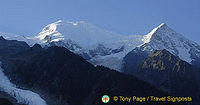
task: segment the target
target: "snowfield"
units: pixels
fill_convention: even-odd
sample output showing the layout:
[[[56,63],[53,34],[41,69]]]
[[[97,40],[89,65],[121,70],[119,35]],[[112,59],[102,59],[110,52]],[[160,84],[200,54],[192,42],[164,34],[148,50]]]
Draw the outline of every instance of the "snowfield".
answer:
[[[12,97],[16,99],[18,102],[19,103],[27,105],[47,105],[46,103],[38,94],[28,90],[23,90],[18,88],[13,84],[12,84],[8,78],[8,76],[7,78],[3,72],[3,70],[0,66],[0,91],[6,92],[8,94]],[[0,61],[0,65],[1,67],[1,63]]]

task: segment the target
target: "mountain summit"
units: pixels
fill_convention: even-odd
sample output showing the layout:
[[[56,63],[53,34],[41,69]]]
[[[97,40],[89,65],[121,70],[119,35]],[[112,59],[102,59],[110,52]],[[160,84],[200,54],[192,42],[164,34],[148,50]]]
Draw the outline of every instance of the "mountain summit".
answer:
[[[52,23],[46,26],[45,28],[35,37],[44,42],[53,42],[63,40],[72,40],[76,42],[79,46],[86,47],[90,46],[94,44],[103,42],[108,43],[116,42],[120,40],[123,36],[120,35],[116,33],[104,30],[101,29],[89,23],[83,22],[85,21],[71,22],[67,22],[60,20],[59,21]]]
[[[164,23],[161,24],[146,35],[122,35],[106,30],[100,28],[92,24],[82,21],[72,22],[59,20],[59,21],[50,24],[44,27],[42,31],[36,36],[32,37],[27,37],[19,36],[12,34],[0,33],[5,39],[14,39],[27,42],[28,44],[32,46],[36,43],[38,43],[44,46],[61,46],[66,48],[73,52],[78,54],[94,65],[102,65],[108,67],[112,69],[120,70],[122,65],[122,61],[125,56],[136,47],[142,51],[144,51],[150,54],[152,53],[152,51],[165,49],[176,56],[177,56],[183,60],[188,62],[199,67],[200,67],[200,46],[194,42],[189,40],[169,27]]]
[[[92,24],[82,21],[75,22],[71,22],[59,20],[59,21],[50,24],[45,27],[44,28],[38,35],[33,38],[38,41],[41,45],[42,44],[53,46],[61,46],[69,49],[69,50],[79,54],[87,60],[95,65],[103,65],[110,68],[119,70],[121,65],[121,62],[124,56],[134,48],[138,46],[139,45],[144,44],[142,40],[143,36],[137,35],[133,35],[127,36],[118,34],[110,31],[104,30]],[[113,62],[117,62],[114,65]]]
[[[194,42],[187,39],[183,36],[167,26],[167,25],[163,23],[154,29],[148,34],[144,36],[143,41],[146,42],[142,45],[136,48],[127,54],[123,59],[123,64],[122,69],[123,71],[128,73],[135,74],[135,73],[137,69],[135,68],[139,67],[142,62],[146,59],[154,52],[158,50],[169,51],[170,53],[184,61],[185,61],[193,65],[198,68],[200,68],[200,46]]]
[[[199,64],[197,62],[199,61],[200,55],[200,46],[196,43],[194,42],[189,40],[183,36],[167,26],[165,23],[163,23],[154,29],[148,34],[144,36],[143,40],[145,43],[138,49],[142,49],[140,50],[145,51],[150,53],[153,51],[157,50],[161,50],[165,49],[176,56],[177,56],[183,60],[195,65],[195,64]]]
[[[151,41],[154,36],[155,38],[155,34],[153,34],[160,30],[162,30],[163,27],[169,27],[165,24],[167,23],[161,23],[158,27],[154,28],[149,34],[145,35],[143,39],[142,40],[146,43],[150,42]]]

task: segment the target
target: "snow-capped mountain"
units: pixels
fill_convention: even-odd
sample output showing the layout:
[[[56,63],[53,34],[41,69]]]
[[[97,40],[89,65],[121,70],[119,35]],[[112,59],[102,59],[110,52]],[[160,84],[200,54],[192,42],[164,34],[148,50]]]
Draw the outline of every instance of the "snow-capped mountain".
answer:
[[[160,50],[165,49],[169,51],[176,56],[179,56],[181,59],[199,67],[200,67],[200,46],[194,42],[190,41],[180,34],[176,32],[170,28],[164,23],[163,23],[154,29],[147,35],[121,35],[110,31],[104,30],[96,26],[86,22],[82,21],[74,22],[69,22],[60,20],[50,24],[44,27],[42,31],[36,36],[32,37],[25,37],[17,35],[4,33],[0,33],[0,36],[2,36],[6,39],[12,39],[27,42],[32,47],[36,42],[44,46],[61,46],[66,48],[73,52],[74,52],[80,55],[90,62],[95,65],[102,65],[108,67],[112,69],[120,70],[121,68],[123,58],[131,51],[135,48],[138,47],[137,49],[150,53],[155,50]]]
[[[67,22],[59,20],[59,21],[52,23],[48,25],[36,36],[33,39],[38,41],[40,44],[44,44],[62,46],[67,48],[72,51],[79,54],[90,62],[96,65],[103,65],[110,68],[119,70],[121,65],[122,59],[127,53],[137,46],[143,44],[142,40],[143,36],[137,35],[124,36],[110,31],[104,30],[84,21],[74,22]]]
[[[195,65],[195,63],[199,60],[200,56],[200,46],[196,43],[187,39],[183,36],[170,28],[164,23],[163,23],[154,29],[148,34],[144,36],[143,41],[146,43],[139,47],[140,50],[149,52],[150,54],[152,51],[165,49],[167,50],[176,56],[177,56],[181,59]]]

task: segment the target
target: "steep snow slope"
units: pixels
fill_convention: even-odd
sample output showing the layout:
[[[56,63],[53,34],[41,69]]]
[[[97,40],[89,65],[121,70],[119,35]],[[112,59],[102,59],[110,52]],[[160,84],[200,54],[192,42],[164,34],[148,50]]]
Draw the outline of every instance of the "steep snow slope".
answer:
[[[0,91],[2,91],[8,93],[11,97],[15,98],[18,102],[19,103],[25,104],[28,105],[47,105],[45,101],[37,94],[31,91],[27,90],[18,89],[15,85],[11,83],[9,79],[4,75],[3,70],[0,66]],[[1,67],[1,63],[0,61],[0,65]]]
[[[101,29],[91,24],[82,21],[78,22],[65,22],[60,20],[58,21],[50,24],[45,27],[44,28],[38,35],[33,38],[41,41],[39,42],[42,43],[49,43],[49,45],[53,45],[62,46],[67,48],[74,52],[79,54],[86,59],[92,63],[96,65],[103,65],[110,68],[119,70],[121,65],[122,58],[130,51],[137,46],[143,44],[142,40],[143,36],[137,35],[129,35],[131,36],[120,35],[116,33],[109,31]],[[117,62],[114,65],[113,62]]]
[[[148,34],[144,36],[143,41],[146,43],[140,47],[141,50],[149,52],[156,50],[160,50],[165,49],[169,51],[176,56],[180,57],[181,59],[190,63],[197,58],[200,58],[200,46],[194,42],[187,39],[183,36],[180,34],[176,32],[170,28],[164,23],[163,23],[154,29]]]

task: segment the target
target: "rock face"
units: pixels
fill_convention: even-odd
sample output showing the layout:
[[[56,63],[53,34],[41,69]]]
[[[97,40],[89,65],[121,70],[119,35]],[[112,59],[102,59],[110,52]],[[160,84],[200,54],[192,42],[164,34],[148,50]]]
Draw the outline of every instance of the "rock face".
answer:
[[[48,105],[86,105],[101,105],[103,104],[101,100],[102,95],[107,94],[112,97],[115,95],[131,96],[133,95],[143,96],[147,96],[151,95],[158,96],[169,95],[159,90],[158,90],[149,84],[130,75],[123,74],[105,67],[99,66],[95,67],[84,59],[78,55],[62,47],[49,47],[45,49],[38,45],[24,49],[24,45],[22,46],[18,46],[17,50],[20,49],[20,54],[8,53],[7,54],[1,53],[0,56],[2,59],[4,72],[9,79],[19,87],[25,89],[31,90],[37,93],[46,101]],[[171,103],[150,103],[154,105],[169,104]],[[4,49],[7,53],[10,49],[5,47]],[[17,45],[22,42],[16,41]],[[123,103],[116,103],[116,105],[120,105]],[[8,39],[6,43],[10,42]],[[142,103],[145,105],[149,103]],[[113,102],[111,99],[111,105]],[[21,52],[22,48],[24,50]]]
[[[150,54],[151,55],[145,57],[147,59],[143,59],[144,58],[143,56],[139,55],[134,55],[138,53],[136,53],[131,57],[135,57],[135,59],[141,59],[138,63],[136,61],[134,65],[125,65],[124,70],[125,73],[131,74],[138,77],[139,78],[148,82],[155,86],[159,89],[166,90],[164,91],[168,92],[173,95],[184,96],[189,96],[193,97],[194,101],[193,102],[194,105],[200,102],[199,95],[200,91],[199,89],[200,85],[199,80],[200,70],[199,70],[190,64],[184,61],[170,53],[169,51],[165,50],[157,50]]]
[[[122,72],[124,72],[130,74],[134,74],[135,70],[136,72],[138,68],[143,61],[149,56],[149,52],[145,52],[140,50],[140,49],[137,48],[127,54],[124,58],[123,61]]]

